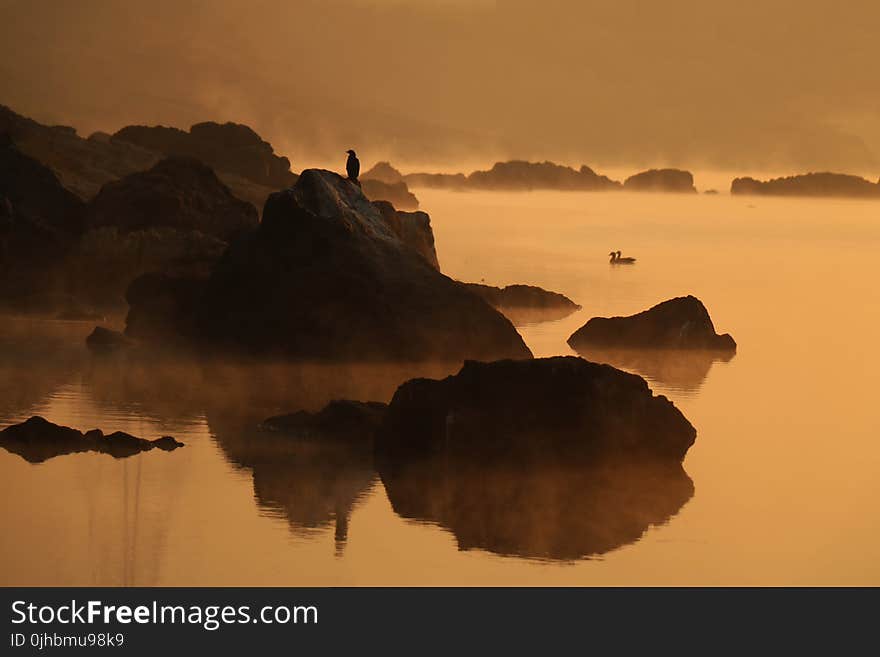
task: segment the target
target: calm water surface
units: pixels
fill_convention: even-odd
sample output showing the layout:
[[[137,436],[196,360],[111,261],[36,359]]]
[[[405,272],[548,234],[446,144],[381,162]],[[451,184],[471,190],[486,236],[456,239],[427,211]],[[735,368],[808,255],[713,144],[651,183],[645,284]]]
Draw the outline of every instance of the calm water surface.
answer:
[[[564,340],[592,315],[631,314],[672,296],[693,293],[705,302],[719,331],[732,333],[740,346],[730,361],[632,353],[585,354],[641,374],[679,406],[699,431],[681,474],[668,480],[649,472],[467,472],[448,481],[386,491],[365,455],[274,440],[253,429],[257,421],[273,413],[318,407],[331,397],[348,396],[385,400],[409,373],[400,368],[243,366],[174,360],[92,359],[81,344],[92,325],[7,318],[0,330],[0,427],[36,414],[82,429],[122,430],[148,438],[170,433],[188,445],[172,453],[152,452],[122,460],[94,454],[71,455],[34,465],[0,449],[0,584],[214,585],[579,584],[880,584],[880,422],[875,393],[880,363],[880,292],[880,204],[865,202],[573,193],[456,193],[421,190],[418,195],[432,216],[441,266],[451,277],[494,284],[531,283],[567,294],[584,308],[563,320],[518,327],[536,356],[572,353]],[[639,259],[636,266],[610,268],[605,255],[614,248]],[[454,366],[438,364],[428,369],[439,375]]]

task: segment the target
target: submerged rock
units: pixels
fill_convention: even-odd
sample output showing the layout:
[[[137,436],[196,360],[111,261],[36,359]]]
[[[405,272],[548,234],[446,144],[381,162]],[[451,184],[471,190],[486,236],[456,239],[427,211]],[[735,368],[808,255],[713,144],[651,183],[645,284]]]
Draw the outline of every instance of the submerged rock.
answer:
[[[139,438],[123,432],[116,432],[106,435],[96,428],[85,433],[68,427],[54,424],[37,415],[22,423],[9,426],[0,433],[0,446],[32,463],[39,463],[57,456],[91,451],[110,455],[116,458],[123,458],[156,448],[166,451],[171,451],[184,445],[168,435],[152,441]]]
[[[364,194],[370,199],[374,201],[384,201],[390,203],[395,207],[402,210],[417,210],[419,207],[419,202],[417,198],[408,188],[405,182],[401,181],[396,183],[387,183],[376,180],[362,179],[361,184]]]
[[[580,306],[564,295],[534,286],[515,284],[502,288],[476,283],[462,283],[466,288],[479,296],[510,319],[516,325],[561,319],[580,309]]]
[[[293,188],[273,194],[267,201],[260,228],[233,242],[212,272],[196,313],[196,331],[191,337],[212,348],[301,359],[337,360],[446,361],[511,357],[528,358],[532,355],[508,319],[440,272],[398,237],[378,208],[365,197],[358,186],[330,171],[306,170]]]
[[[372,443],[373,434],[380,424],[387,408],[386,404],[378,402],[363,402],[348,400],[334,400],[320,411],[313,413],[302,411],[268,418],[260,426],[266,430],[290,434],[305,438],[314,438],[336,440],[350,440],[355,439]]]
[[[567,343],[573,348],[579,350],[589,346],[655,348],[700,349],[727,351],[735,351],[736,343],[729,334],[718,335],[706,308],[699,299],[689,295],[665,301],[645,311],[626,317],[594,317],[570,336]]]
[[[651,169],[631,176],[625,180],[623,186],[626,191],[652,191],[657,192],[696,193],[692,172],[676,169]]]
[[[762,181],[747,177],[733,179],[731,186],[731,194],[794,196],[880,198],[880,182],[876,184],[857,176],[837,173],[823,172],[803,174]]]
[[[390,203],[377,200],[374,204],[395,234],[402,242],[421,255],[433,267],[438,270],[440,269],[434,242],[434,237],[429,215],[424,212],[406,212],[398,210]]]
[[[693,495],[693,483],[678,463],[623,459],[583,463],[552,462],[526,463],[503,457],[477,463],[443,455],[395,467],[380,466],[380,475],[393,510],[404,518],[435,523],[451,532],[461,550],[479,549],[506,556],[569,561],[602,554],[637,541],[650,527],[668,522]]]
[[[557,459],[569,460],[623,456],[627,458],[648,457],[680,462],[695,439],[696,431],[676,407],[663,396],[654,396],[643,378],[572,356],[518,361],[507,360],[488,363],[468,361],[458,374],[442,380],[414,379],[402,385],[394,395],[376,439],[377,458],[393,465],[442,453],[486,463],[500,456],[528,463]]]

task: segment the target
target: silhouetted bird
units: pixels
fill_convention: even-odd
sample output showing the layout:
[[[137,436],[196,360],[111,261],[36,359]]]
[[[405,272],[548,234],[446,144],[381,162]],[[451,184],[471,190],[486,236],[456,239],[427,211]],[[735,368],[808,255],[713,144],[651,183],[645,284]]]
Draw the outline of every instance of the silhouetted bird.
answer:
[[[358,159],[354,150],[347,150],[348,158],[346,164],[346,169],[349,180],[359,184],[358,178],[360,170],[360,164]]]

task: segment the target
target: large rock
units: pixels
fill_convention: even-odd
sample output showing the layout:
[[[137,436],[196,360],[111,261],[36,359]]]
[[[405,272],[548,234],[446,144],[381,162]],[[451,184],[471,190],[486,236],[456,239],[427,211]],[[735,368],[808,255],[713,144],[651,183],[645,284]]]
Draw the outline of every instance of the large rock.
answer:
[[[239,175],[256,183],[277,188],[292,185],[296,176],[290,172],[290,161],[285,157],[275,155],[272,146],[245,124],[204,122],[192,126],[188,132],[163,126],[127,126],[113,135],[113,141],[127,142],[169,156],[187,156],[197,158],[215,170]]]
[[[671,192],[682,193],[696,193],[692,172],[676,169],[651,169],[631,176],[625,180],[623,186],[626,191],[634,191]]]
[[[126,433],[117,431],[106,435],[96,428],[85,433],[68,427],[54,424],[37,415],[22,423],[9,426],[0,433],[0,446],[32,463],[40,463],[56,456],[86,452],[96,452],[110,455],[116,458],[123,458],[156,448],[165,451],[171,451],[184,445],[171,437],[166,436],[152,441],[139,438]]]
[[[147,171],[136,173],[105,185],[88,206],[88,223],[91,228],[115,227],[123,231],[132,231],[165,226],[184,231],[194,230],[228,241],[256,227],[258,223],[257,213],[252,205],[235,197],[208,166],[193,158],[174,157],[163,160]]]
[[[362,179],[361,184],[364,194],[370,199],[374,201],[383,201],[391,203],[397,208],[404,210],[417,210],[419,206],[419,202],[417,198],[408,188],[405,182],[401,181],[396,183],[388,183],[377,180]]]
[[[434,242],[434,237],[429,215],[424,212],[407,212],[398,210],[390,203],[377,200],[374,204],[395,234],[402,242],[418,253],[433,267],[438,270],[440,269]]]
[[[731,194],[795,196],[830,197],[880,198],[880,180],[877,185],[857,176],[837,173],[821,172],[823,173],[811,173],[773,179],[768,181],[761,181],[748,177],[734,179],[731,186]]]
[[[607,347],[669,348],[680,349],[703,349],[735,352],[736,344],[730,334],[718,335],[706,308],[700,300],[690,295],[665,301],[645,311],[626,317],[594,317],[569,337],[568,344],[578,351],[591,345]]]
[[[549,321],[563,318],[582,308],[564,295],[535,286],[516,284],[502,288],[476,283],[462,283],[466,288],[478,295],[509,318],[516,325]]]
[[[73,128],[61,126],[46,126],[16,113],[6,106],[0,106],[0,134],[7,133],[22,152],[47,166],[57,175],[64,187],[85,200],[92,198],[105,183],[135,172],[144,170],[152,166],[161,158],[160,154],[130,143],[113,141],[99,133],[87,139],[78,136]]]
[[[233,243],[215,267],[197,311],[194,337],[207,346],[264,355],[281,355],[289,358],[329,360],[454,361],[508,357],[529,358],[530,352],[507,318],[437,270],[421,255],[401,241],[377,207],[365,197],[358,186],[334,173],[307,169],[293,188],[273,194],[267,201],[260,227]]]
[[[395,393],[376,439],[376,453],[379,460],[391,466],[442,454],[487,463],[501,457],[527,463],[561,459],[565,461],[614,457],[649,458],[680,462],[695,439],[696,431],[676,407],[663,396],[654,396],[643,378],[575,357],[557,357],[521,361],[467,362],[458,374],[442,380],[416,379],[404,383]]]
[[[0,145],[0,302],[18,308],[39,307],[65,295],[66,282],[61,274],[65,258],[83,230],[84,205],[75,195],[64,188],[54,173],[47,167],[19,151],[17,147],[8,142]]]

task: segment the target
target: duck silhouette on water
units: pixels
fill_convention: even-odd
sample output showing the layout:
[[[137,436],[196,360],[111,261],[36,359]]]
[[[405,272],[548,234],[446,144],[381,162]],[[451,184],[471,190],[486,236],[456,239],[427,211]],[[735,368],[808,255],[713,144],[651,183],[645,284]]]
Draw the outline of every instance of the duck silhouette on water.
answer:
[[[634,264],[636,261],[636,259],[632,257],[621,257],[621,251],[613,251],[609,253],[610,259],[610,264]]]

